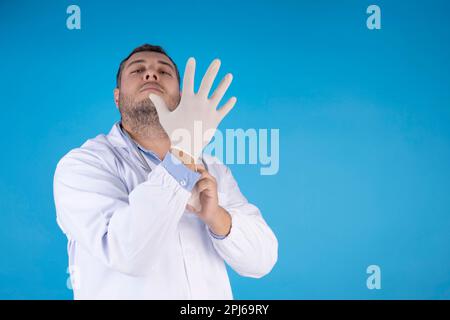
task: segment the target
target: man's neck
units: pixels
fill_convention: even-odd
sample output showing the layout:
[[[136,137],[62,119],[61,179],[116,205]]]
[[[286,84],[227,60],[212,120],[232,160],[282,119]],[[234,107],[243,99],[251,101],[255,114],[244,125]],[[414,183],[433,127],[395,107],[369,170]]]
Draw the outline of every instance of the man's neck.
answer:
[[[135,132],[129,128],[126,123],[122,122],[122,128],[128,133],[131,138],[144,148],[153,152],[159,157],[159,159],[163,160],[165,156],[170,149],[171,145],[169,137],[161,132],[151,132],[151,131],[144,133]]]

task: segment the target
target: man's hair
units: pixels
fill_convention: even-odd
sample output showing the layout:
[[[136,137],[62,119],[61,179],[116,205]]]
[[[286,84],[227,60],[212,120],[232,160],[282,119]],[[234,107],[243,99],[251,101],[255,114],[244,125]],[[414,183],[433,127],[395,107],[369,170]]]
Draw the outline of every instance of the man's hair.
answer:
[[[180,83],[180,76],[178,68],[174,61],[172,59],[161,46],[154,45],[148,44],[144,44],[134,49],[126,58],[121,61],[116,77],[116,87],[120,89],[120,84],[122,71],[127,60],[135,53],[148,51],[149,52],[155,52],[160,53],[166,56],[173,64],[174,65],[179,85]]]

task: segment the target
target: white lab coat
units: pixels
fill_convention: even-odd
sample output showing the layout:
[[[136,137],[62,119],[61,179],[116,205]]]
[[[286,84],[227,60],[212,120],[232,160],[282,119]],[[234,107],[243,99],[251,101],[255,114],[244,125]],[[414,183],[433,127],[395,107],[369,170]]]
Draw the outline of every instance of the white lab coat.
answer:
[[[229,169],[212,156],[204,156],[208,170],[217,180],[220,205],[232,215],[232,228],[230,234],[223,240],[214,238],[207,227],[196,215],[185,210],[191,192],[181,187],[179,182],[161,165],[154,165],[151,172],[147,173],[139,161],[130,150],[119,128],[115,124],[108,135],[99,135],[66,154],[58,163],[54,177],[54,195],[58,224],[68,238],[69,267],[75,299],[233,299],[232,293],[224,261],[241,276],[259,278],[270,272],[277,260],[278,244],[276,237],[264,220],[257,207],[249,203],[241,193]]]

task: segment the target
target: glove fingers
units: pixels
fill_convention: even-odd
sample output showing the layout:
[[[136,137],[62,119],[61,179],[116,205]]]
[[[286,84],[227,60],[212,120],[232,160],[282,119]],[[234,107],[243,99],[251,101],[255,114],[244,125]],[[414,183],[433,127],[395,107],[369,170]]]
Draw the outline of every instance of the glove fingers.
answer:
[[[219,104],[229,87],[233,79],[233,78],[232,74],[227,74],[222,80],[218,87],[216,89],[211,97],[211,99],[215,107]]]
[[[200,88],[198,92],[198,94],[206,98],[208,98],[209,94],[215,78],[219,70],[220,66],[221,63],[219,59],[215,59],[210,65],[205,75],[202,80]]]
[[[194,90],[194,84],[195,72],[196,64],[195,59],[192,57],[188,59],[185,69],[185,71],[183,79],[183,93],[189,94],[193,94]]]
[[[220,114],[220,119],[222,120],[234,106],[237,101],[237,98],[235,97],[233,97],[229,99],[225,105],[218,110],[219,116]]]
[[[161,117],[169,113],[169,111],[164,101],[160,96],[153,93],[150,93],[149,96],[150,99],[153,103],[157,111],[159,117]]]

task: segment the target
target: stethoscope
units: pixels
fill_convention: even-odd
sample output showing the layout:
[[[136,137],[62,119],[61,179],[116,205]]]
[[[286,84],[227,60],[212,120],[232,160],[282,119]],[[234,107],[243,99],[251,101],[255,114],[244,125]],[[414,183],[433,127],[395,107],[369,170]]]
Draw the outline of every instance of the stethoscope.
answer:
[[[117,129],[125,136],[125,140],[129,148],[129,149],[133,151],[137,157],[141,165],[146,170],[147,174],[151,172],[152,170],[150,166],[147,161],[142,154],[141,150],[139,148],[136,143],[123,128],[120,121],[116,125]],[[202,157],[202,162],[206,170],[208,170],[207,164],[205,162],[203,158]]]

